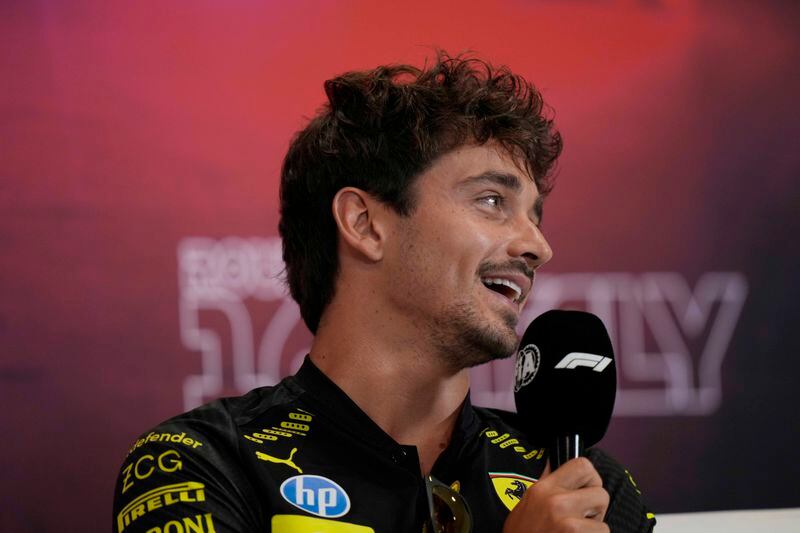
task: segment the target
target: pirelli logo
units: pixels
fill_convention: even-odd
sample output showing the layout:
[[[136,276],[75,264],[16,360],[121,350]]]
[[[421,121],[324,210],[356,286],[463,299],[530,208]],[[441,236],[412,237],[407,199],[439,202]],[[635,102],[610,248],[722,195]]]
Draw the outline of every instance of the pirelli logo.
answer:
[[[164,486],[145,492],[123,508],[117,516],[117,528],[120,533],[133,522],[147,513],[160,508],[183,502],[205,502],[204,484],[197,482],[184,482]]]

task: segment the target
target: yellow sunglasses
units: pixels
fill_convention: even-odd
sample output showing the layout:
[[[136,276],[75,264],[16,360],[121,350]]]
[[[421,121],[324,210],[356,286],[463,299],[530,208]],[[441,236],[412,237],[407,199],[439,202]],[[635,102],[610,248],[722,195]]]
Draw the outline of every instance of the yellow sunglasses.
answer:
[[[430,519],[423,527],[423,533],[472,533],[472,516],[468,504],[461,494],[454,489],[431,476],[427,476],[425,480]]]

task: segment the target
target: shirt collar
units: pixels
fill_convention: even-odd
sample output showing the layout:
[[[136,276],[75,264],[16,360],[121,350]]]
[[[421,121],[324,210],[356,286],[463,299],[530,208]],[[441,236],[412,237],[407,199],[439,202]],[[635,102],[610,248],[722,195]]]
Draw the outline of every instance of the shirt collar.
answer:
[[[294,376],[294,380],[303,390],[302,400],[308,403],[315,412],[328,418],[335,424],[368,440],[373,444],[383,449],[396,450],[400,445],[386,433],[340,388],[331,380],[306,356],[302,366]],[[478,434],[480,423],[472,406],[468,392],[461,407],[448,450],[458,453],[469,440]]]

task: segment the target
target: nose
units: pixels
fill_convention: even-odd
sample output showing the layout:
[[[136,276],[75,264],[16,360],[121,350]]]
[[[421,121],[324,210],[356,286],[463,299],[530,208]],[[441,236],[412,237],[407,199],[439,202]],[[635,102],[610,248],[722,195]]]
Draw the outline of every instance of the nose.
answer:
[[[553,254],[552,249],[543,234],[539,226],[526,216],[520,219],[515,225],[513,238],[509,243],[508,252],[511,257],[518,257],[524,259],[532,269],[540,267],[551,259]]]

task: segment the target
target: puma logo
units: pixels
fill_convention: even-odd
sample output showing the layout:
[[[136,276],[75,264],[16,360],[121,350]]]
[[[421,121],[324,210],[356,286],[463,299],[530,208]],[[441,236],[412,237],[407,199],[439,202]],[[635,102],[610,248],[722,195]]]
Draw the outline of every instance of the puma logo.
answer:
[[[302,469],[297,466],[293,461],[293,455],[297,452],[297,448],[293,448],[288,458],[284,459],[271,456],[267,454],[257,451],[256,454],[257,458],[269,462],[281,464],[284,464],[296,470],[301,474],[303,473]]]

